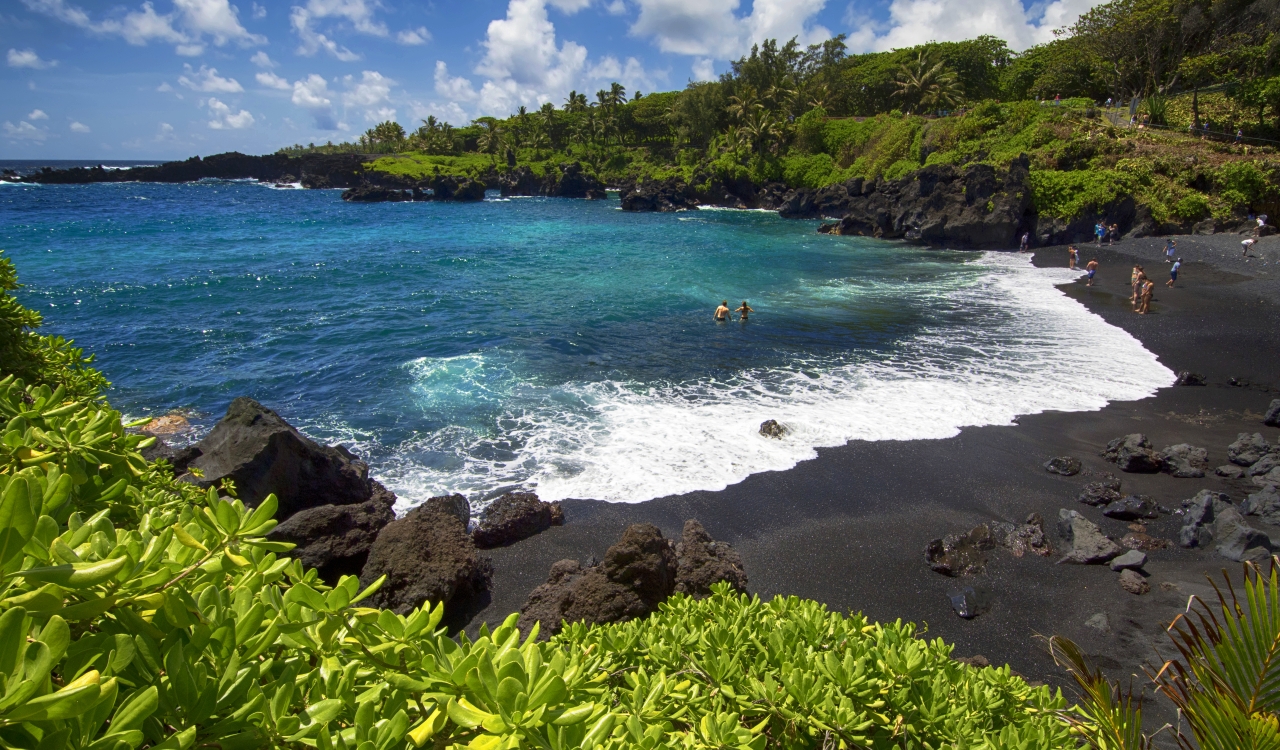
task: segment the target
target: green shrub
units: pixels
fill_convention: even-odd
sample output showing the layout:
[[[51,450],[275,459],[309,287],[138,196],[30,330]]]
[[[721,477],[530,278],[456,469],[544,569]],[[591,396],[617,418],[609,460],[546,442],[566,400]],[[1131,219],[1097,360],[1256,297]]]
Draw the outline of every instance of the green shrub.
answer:
[[[1226,204],[1234,208],[1244,209],[1276,194],[1274,179],[1268,179],[1268,174],[1255,162],[1238,161],[1225,163],[1217,169],[1213,177],[1214,186]]]
[[[830,155],[823,153],[804,156],[791,156],[783,158],[783,178],[788,185],[815,188],[828,184],[835,168],[835,163]]]
[[[1134,192],[1138,186],[1134,177],[1115,170],[1083,170],[1062,172],[1045,170],[1033,170],[1030,174],[1033,205],[1040,214],[1065,219],[1084,215],[1101,210],[1108,205]]]
[[[1172,214],[1178,218],[1189,221],[1201,220],[1210,214],[1210,205],[1208,199],[1202,194],[1193,192],[1185,195],[1172,206]]]

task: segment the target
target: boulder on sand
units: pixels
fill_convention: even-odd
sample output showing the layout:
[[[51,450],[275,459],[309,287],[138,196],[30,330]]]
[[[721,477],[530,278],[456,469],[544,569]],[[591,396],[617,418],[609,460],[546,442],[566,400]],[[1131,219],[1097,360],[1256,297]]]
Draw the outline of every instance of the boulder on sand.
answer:
[[[1058,529],[1061,536],[1071,545],[1071,549],[1058,563],[1098,564],[1107,562],[1126,551],[1105,535],[1098,526],[1076,511],[1061,508],[1059,516]]]
[[[493,500],[483,511],[480,522],[471,534],[478,549],[486,549],[509,545],[540,533],[554,525],[562,525],[564,521],[563,511],[559,503],[548,503],[540,500],[534,492],[509,492]]]
[[[950,534],[942,538],[930,541],[926,547],[925,558],[932,570],[947,576],[958,577],[974,575],[983,572],[987,560],[986,551],[994,548],[990,527],[986,524],[980,524],[964,534]]]
[[[1109,442],[1102,454],[1104,458],[1117,464],[1121,471],[1132,473],[1157,473],[1163,468],[1163,460],[1159,454],[1155,452],[1146,436],[1140,433],[1134,433]]]
[[[1026,523],[1019,525],[1007,522],[995,522],[990,525],[991,538],[995,545],[1006,548],[1016,557],[1021,557],[1028,552],[1047,557],[1052,554],[1052,547],[1046,536],[1042,517],[1035,512],[1027,516]]]
[[[233,400],[225,416],[203,440],[179,453],[174,462],[175,470],[188,471],[180,479],[204,487],[216,486],[224,477],[233,480],[239,497],[247,506],[255,506],[273,492],[278,500],[277,520],[283,521],[303,509],[326,505],[362,504],[372,498],[375,484],[368,478],[368,466],[342,447],[322,446],[304,436],[273,411],[250,398],[243,397]],[[200,469],[201,477],[191,473],[190,468]]]
[[[1248,495],[1242,504],[1240,510],[1245,515],[1258,517],[1265,522],[1276,525],[1280,525],[1280,493],[1275,486],[1267,486],[1258,492]]]
[[[1227,453],[1230,462],[1239,466],[1248,467],[1257,462],[1270,451],[1271,446],[1260,433],[1239,433],[1236,440],[1228,446]]]
[[[1126,569],[1121,572],[1118,580],[1122,588],[1134,595],[1141,595],[1150,592],[1150,585],[1141,574],[1132,569]]]
[[[329,504],[299,511],[269,532],[268,539],[298,545],[287,554],[302,561],[304,565],[317,569],[322,579],[333,586],[342,575],[359,575],[367,560],[368,554],[380,531],[395,519],[392,508],[396,500],[395,495],[375,483],[374,493],[370,500],[359,504],[337,505]]]
[[[1206,547],[1212,542],[1214,535],[1212,524],[1217,513],[1230,506],[1230,499],[1226,494],[1214,492],[1210,490],[1202,490],[1194,497],[1181,503],[1184,508],[1183,523],[1179,535],[1179,542],[1181,546],[1189,548],[1198,547]]]
[[[1180,371],[1177,376],[1174,385],[1177,386],[1206,386],[1206,381],[1203,375],[1188,371]]]
[[[789,433],[789,429],[784,425],[773,419],[769,419],[761,424],[759,430],[759,434],[771,438],[780,439],[784,437]]]
[[[1082,468],[1082,464],[1079,459],[1069,456],[1062,456],[1049,459],[1043,465],[1046,471],[1064,476],[1073,476],[1079,473]]]
[[[1280,427],[1280,399],[1275,399],[1270,404],[1264,416],[1264,424],[1274,427]]]
[[[1125,521],[1135,521],[1158,518],[1162,510],[1150,497],[1143,495],[1129,495],[1104,507],[1102,512],[1107,517]]]
[[[1160,456],[1163,460],[1162,471],[1178,478],[1200,478],[1205,476],[1205,471],[1208,467],[1207,453],[1206,449],[1193,446],[1185,443],[1167,447],[1160,452]]]
[[[677,571],[674,591],[699,599],[710,596],[712,584],[725,580],[737,591],[746,592],[747,579],[739,553],[726,543],[713,540],[702,525],[695,518],[685,521],[681,541],[676,545]]]
[[[1121,495],[1119,491],[1121,487],[1121,480],[1108,474],[1101,481],[1086,483],[1078,497],[1079,502],[1095,507],[1104,506],[1121,499]]]
[[[426,602],[443,602],[446,609],[446,619],[456,624],[480,594],[487,590],[492,573],[491,560],[478,555],[471,537],[467,531],[468,515],[466,499],[460,495],[432,498],[382,529],[372,546],[360,576],[361,586],[368,586],[385,574],[387,578],[382,587],[367,599],[368,606],[387,608],[403,615]]]
[[[1147,556],[1142,552],[1138,550],[1130,550],[1110,561],[1110,568],[1117,572],[1128,569],[1141,569],[1145,564],[1147,560]]]
[[[1219,555],[1235,562],[1266,560],[1276,548],[1267,534],[1249,525],[1238,510],[1231,505],[1216,511],[1213,524],[1213,537],[1216,544],[1215,548]]]

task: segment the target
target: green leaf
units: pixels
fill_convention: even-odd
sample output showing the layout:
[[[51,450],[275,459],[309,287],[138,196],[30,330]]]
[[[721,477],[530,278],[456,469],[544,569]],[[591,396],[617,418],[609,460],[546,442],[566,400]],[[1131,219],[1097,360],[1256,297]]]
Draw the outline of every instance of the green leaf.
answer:
[[[111,722],[112,731],[126,731],[139,728],[144,720],[155,711],[159,703],[157,686],[152,685],[140,691],[136,692],[123,702],[114,715]]]
[[[322,724],[328,723],[339,716],[344,706],[344,701],[340,699],[334,698],[320,701],[310,706],[306,709],[306,713],[310,717],[311,721]]]
[[[127,557],[122,556],[97,562],[81,563],[35,568],[19,571],[17,575],[30,581],[55,583],[66,588],[84,588],[105,582],[122,570],[129,561]]]
[[[35,532],[37,520],[37,512],[35,499],[31,497],[31,488],[24,471],[10,477],[0,496],[0,565],[5,564],[19,554]]]

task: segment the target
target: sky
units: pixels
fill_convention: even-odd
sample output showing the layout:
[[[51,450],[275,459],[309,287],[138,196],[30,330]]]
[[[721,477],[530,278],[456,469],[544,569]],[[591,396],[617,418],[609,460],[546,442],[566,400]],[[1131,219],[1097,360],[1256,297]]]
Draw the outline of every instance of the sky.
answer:
[[[631,93],[672,90],[722,73],[755,42],[770,38],[811,44],[844,33],[851,52],[876,51],[991,34],[1004,38],[1015,51],[1050,40],[1054,29],[1070,24],[1097,0],[739,0],[284,0],[126,0],[121,4],[83,0],[5,0],[0,5],[0,48],[6,55],[0,75],[0,159],[172,159],[231,151],[266,154],[289,144],[351,140],[379,121],[394,119],[411,131],[430,115],[461,126],[482,115],[506,116],[522,105],[535,109],[547,100],[561,106],[572,89],[589,95],[617,80]]]

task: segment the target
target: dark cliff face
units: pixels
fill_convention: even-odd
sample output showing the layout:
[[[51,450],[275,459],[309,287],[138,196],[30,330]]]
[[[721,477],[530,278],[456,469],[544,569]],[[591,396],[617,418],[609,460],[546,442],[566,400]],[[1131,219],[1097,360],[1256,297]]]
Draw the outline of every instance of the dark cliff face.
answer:
[[[354,154],[288,156],[276,154],[252,157],[235,151],[203,158],[196,157],[183,161],[170,162],[152,167],[138,167],[127,170],[106,170],[100,167],[55,170],[47,168],[27,177],[26,181],[47,184],[80,184],[102,182],[149,182],[172,183],[191,182],[203,179],[254,179],[273,182],[282,180],[301,181],[305,187],[328,188],[344,188],[360,184],[366,178],[363,163],[367,157]]]

